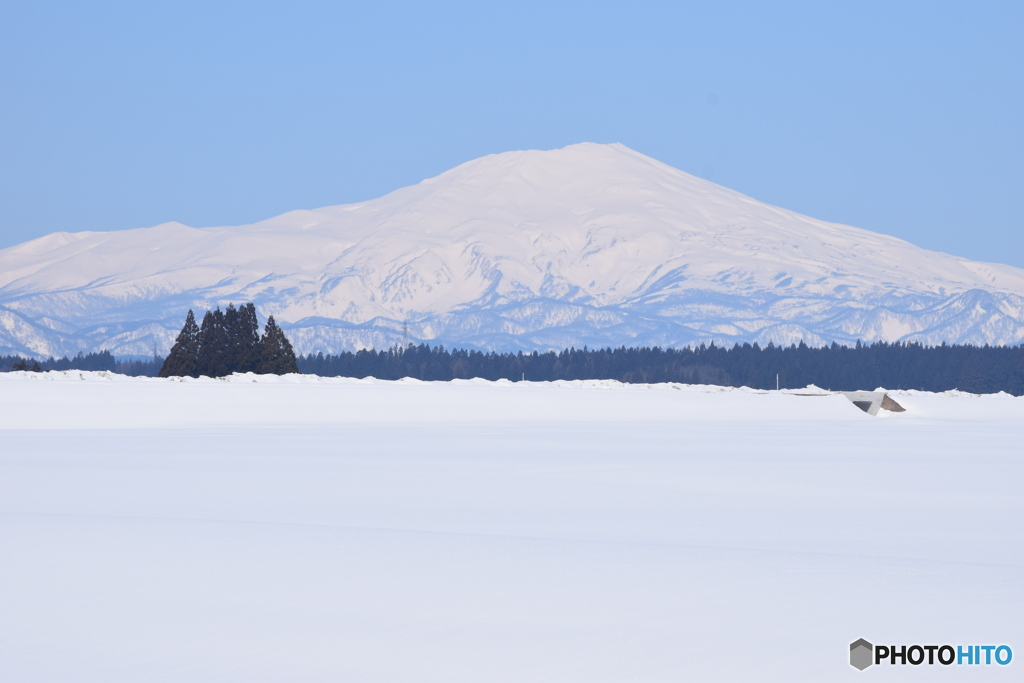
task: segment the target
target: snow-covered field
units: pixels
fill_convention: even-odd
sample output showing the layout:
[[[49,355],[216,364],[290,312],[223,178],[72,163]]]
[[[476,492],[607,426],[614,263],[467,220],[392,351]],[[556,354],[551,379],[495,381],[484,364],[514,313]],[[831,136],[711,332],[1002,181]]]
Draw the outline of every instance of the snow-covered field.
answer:
[[[449,383],[274,377],[179,382],[76,372],[0,376],[0,681],[814,681],[878,679],[1014,680],[1024,658],[1024,398],[893,392],[908,412],[871,418],[842,397],[670,385],[630,386],[611,382],[525,383],[458,381]],[[849,642],[862,637],[876,643],[1005,643],[1014,647],[1015,661],[1007,667],[875,667],[860,673],[847,664]]]

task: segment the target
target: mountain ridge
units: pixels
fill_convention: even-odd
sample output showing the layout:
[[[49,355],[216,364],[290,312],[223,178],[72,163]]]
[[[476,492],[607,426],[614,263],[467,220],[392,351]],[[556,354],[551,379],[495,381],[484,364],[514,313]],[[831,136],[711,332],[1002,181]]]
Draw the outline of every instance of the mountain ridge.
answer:
[[[333,351],[416,341],[504,350],[594,345],[682,345],[710,340],[816,344],[873,340],[1010,344],[1024,342],[1024,270],[928,251],[893,237],[823,221],[763,203],[661,163],[618,144],[581,143],[557,150],[508,152],[477,158],[422,182],[365,202],[289,212],[244,226],[196,228],[173,222],[118,232],[56,233],[0,251],[0,352],[57,355],[108,348],[117,355],[144,355],[170,346],[186,310],[250,301],[282,323],[300,352]]]

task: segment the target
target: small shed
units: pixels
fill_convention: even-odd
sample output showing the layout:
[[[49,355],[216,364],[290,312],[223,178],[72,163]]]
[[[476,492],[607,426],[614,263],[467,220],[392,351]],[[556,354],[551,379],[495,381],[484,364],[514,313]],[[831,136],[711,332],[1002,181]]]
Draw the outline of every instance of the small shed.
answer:
[[[905,409],[884,391],[846,391],[841,393],[845,396],[855,405],[868,414],[876,417],[880,409],[892,412],[905,412]]]

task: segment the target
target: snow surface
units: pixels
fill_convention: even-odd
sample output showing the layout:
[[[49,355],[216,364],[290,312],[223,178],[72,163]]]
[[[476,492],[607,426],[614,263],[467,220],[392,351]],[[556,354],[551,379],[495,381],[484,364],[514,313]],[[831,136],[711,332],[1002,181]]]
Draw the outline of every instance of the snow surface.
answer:
[[[441,175],[368,202],[291,212],[247,226],[196,228],[174,223],[120,232],[58,233],[0,251],[0,351],[58,355],[103,347],[117,354],[151,355],[154,342],[166,353],[188,310],[251,301],[284,324],[300,353],[386,346],[402,341],[406,326],[410,340],[506,350],[632,345],[679,346],[703,340],[819,343],[906,339],[1001,344],[1024,342],[1024,270],[928,251],[891,237],[815,219],[762,203],[620,146],[584,143],[557,150],[508,152],[473,160]]]
[[[814,388],[779,392],[678,385],[625,385],[604,381],[540,383],[457,381],[448,383],[254,376],[176,381],[68,372],[0,374],[0,679],[7,681],[832,681],[867,675],[893,681],[921,671],[882,666],[860,674],[847,664],[849,642],[862,637],[876,643],[1005,643],[1024,651],[1024,549],[1021,444],[1024,440],[1024,398],[892,392],[908,412],[872,419],[845,399]],[[1006,668],[943,667],[942,677],[960,680],[1011,680],[1019,662]]]

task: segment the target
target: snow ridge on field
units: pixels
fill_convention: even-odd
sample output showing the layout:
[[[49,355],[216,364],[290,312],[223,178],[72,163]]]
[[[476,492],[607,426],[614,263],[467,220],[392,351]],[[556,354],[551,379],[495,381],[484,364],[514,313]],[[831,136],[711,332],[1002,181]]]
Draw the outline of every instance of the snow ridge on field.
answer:
[[[102,429],[286,424],[331,425],[355,421],[377,424],[403,423],[412,420],[451,424],[473,419],[496,423],[577,421],[586,423],[606,420],[677,421],[684,417],[727,422],[745,414],[759,420],[786,419],[795,414],[842,420],[870,419],[844,397],[815,386],[777,391],[673,383],[637,384],[606,380],[581,380],[542,382],[472,379],[430,383],[411,378],[396,380],[363,379],[296,374],[286,375],[235,374],[222,378],[151,378],[72,370],[40,373],[16,372],[0,374],[0,386],[23,397],[0,416],[0,429],[32,429],[49,428]],[[988,410],[997,415],[1012,415],[1024,405],[1024,399],[1004,393],[982,396],[956,391],[939,394],[915,391],[888,391],[908,412],[894,417],[910,419],[918,415],[915,405],[934,417],[940,414],[946,419],[972,419]]]
[[[891,237],[811,218],[757,201],[649,158],[624,146],[583,143],[552,151],[519,151],[487,156],[369,202],[291,212],[246,226],[195,228],[176,223],[119,232],[57,233],[0,251],[0,352],[62,355],[107,348],[117,355],[151,355],[154,341],[166,353],[188,310],[250,301],[285,325],[299,353],[389,346],[407,341],[504,350],[631,345],[681,346],[706,340],[817,344],[876,340],[1008,344],[1024,341],[1024,270],[925,250]]]

